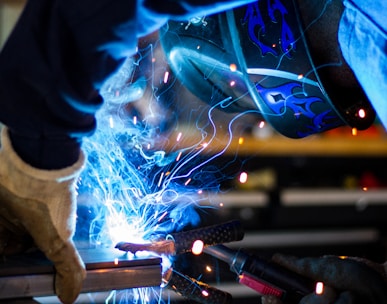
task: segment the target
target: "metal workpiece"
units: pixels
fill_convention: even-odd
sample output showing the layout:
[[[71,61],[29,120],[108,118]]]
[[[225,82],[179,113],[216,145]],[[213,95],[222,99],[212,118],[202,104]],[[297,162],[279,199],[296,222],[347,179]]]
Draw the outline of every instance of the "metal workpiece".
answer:
[[[157,257],[145,258],[134,258],[115,249],[87,249],[80,250],[80,254],[84,260],[87,272],[87,276],[82,287],[81,293],[95,292],[136,288],[145,287],[159,287],[162,281],[162,276],[161,259]],[[55,295],[54,288],[54,275],[55,271],[52,263],[45,258],[39,251],[34,253],[17,256],[4,257],[0,263],[0,299],[11,299],[26,297],[38,297]]]

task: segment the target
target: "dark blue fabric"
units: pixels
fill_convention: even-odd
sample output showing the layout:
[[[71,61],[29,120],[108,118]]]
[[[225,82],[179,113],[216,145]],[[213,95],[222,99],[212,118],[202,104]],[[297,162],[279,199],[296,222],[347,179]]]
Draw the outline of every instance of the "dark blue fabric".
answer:
[[[113,0],[29,0],[21,17],[0,55],[0,121],[9,127],[12,141],[15,149],[24,160],[34,166],[42,168],[58,168],[72,164],[76,160],[83,136],[89,135],[94,131],[96,124],[94,115],[103,102],[98,90],[102,84],[123,62],[126,57],[134,54],[139,36],[148,34],[159,27],[170,18],[184,19],[199,14],[214,13],[250,2],[252,0],[226,1],[201,1]],[[46,160],[49,154],[55,155],[50,161]]]

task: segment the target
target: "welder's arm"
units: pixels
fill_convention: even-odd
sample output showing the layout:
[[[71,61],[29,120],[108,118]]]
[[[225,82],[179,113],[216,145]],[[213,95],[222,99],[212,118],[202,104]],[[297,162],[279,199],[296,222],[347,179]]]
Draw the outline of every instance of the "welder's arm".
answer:
[[[221,12],[256,1],[256,0],[182,0],[168,0],[164,1],[150,0],[115,1],[101,0],[97,1],[85,0],[82,5],[76,0],[60,1],[66,22],[68,23],[81,52],[87,50],[88,55],[93,57],[83,57],[82,61],[91,63],[87,66],[91,71],[90,75],[98,82],[105,80],[107,75],[115,70],[121,63],[122,58],[133,55],[136,39],[149,34],[161,27],[170,19],[186,21],[193,17],[209,15]]]
[[[56,77],[62,94],[68,101],[66,102],[77,112],[82,111],[82,117],[76,113],[70,113],[72,117],[77,116],[83,121],[75,127],[82,126],[81,136],[95,127],[93,116],[95,112],[100,106],[102,100],[95,94],[100,90],[103,83],[122,66],[127,57],[134,55],[137,44],[137,39],[152,33],[161,27],[170,19],[186,21],[193,17],[203,16],[218,13],[256,1],[257,0],[168,0],[164,1],[154,0],[120,0],[116,1],[104,0],[67,0],[58,0],[58,6],[53,8],[60,18],[53,18],[54,25],[47,35],[56,37],[48,42],[54,44],[49,46],[51,55],[49,59],[52,70],[60,77]],[[58,114],[63,113],[63,107],[57,110]],[[78,135],[76,130],[72,130],[72,135]]]
[[[343,258],[335,256],[325,256],[318,258],[299,258],[277,254],[272,259],[277,263],[293,271],[310,278],[318,282],[324,282],[324,288],[322,294],[312,293],[304,297],[299,304],[356,304],[365,303],[370,304],[387,303],[387,287],[386,264],[378,264],[365,259],[351,257]],[[280,300],[271,296],[264,296],[262,299],[262,304],[283,304]]]

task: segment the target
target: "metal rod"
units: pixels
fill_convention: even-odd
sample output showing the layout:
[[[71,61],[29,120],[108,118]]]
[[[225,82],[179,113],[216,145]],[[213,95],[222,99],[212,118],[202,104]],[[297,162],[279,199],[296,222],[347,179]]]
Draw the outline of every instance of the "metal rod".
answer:
[[[91,292],[128,289],[143,287],[159,287],[162,281],[161,268],[161,258],[132,259],[120,252],[115,252],[111,250],[91,250],[81,251],[81,255],[84,259],[87,271],[87,277],[83,284],[82,293]],[[27,297],[34,297],[55,295],[54,288],[54,268],[47,260],[40,258],[33,258],[22,256],[16,261],[15,257],[0,265],[0,299],[5,299]]]

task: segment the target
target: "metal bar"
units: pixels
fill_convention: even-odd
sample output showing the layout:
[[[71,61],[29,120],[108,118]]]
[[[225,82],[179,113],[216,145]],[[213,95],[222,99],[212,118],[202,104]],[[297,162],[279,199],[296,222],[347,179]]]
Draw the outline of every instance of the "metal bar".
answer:
[[[80,251],[82,257],[85,262],[87,273],[87,277],[83,285],[81,293],[114,290],[129,289],[134,288],[160,286],[162,278],[161,275],[161,258],[132,259],[118,251],[108,250],[90,250]],[[5,299],[27,297],[37,297],[54,295],[54,269],[51,263],[38,255],[39,256],[25,256],[13,257],[0,265],[0,299]]]

